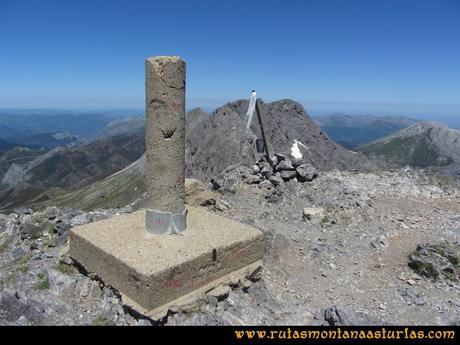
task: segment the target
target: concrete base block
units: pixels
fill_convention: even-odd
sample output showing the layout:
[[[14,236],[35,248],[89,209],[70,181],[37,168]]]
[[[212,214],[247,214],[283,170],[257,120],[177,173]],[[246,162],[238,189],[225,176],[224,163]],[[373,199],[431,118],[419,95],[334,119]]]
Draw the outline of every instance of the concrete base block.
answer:
[[[166,313],[169,309],[192,304],[203,295],[219,285],[233,283],[250,276],[260,269],[264,246],[263,235],[259,230],[196,207],[188,207],[187,230],[178,235],[154,235],[145,230],[145,210],[76,227],[70,232],[69,255],[91,272],[96,274],[106,283],[118,290],[121,294],[125,303],[145,315],[157,318]]]

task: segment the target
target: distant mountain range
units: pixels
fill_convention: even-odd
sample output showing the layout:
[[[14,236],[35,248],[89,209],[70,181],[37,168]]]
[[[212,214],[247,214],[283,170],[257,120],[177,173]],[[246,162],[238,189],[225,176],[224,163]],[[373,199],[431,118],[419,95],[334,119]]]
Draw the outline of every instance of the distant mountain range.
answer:
[[[83,143],[104,129],[119,116],[115,115],[110,116],[99,113],[60,113],[56,111],[46,111],[43,113],[31,111],[0,111],[0,151],[5,151],[17,146],[33,148],[44,148],[49,149],[60,146],[68,147]]]
[[[80,142],[78,137],[67,132],[57,132],[55,133],[44,133],[34,134],[19,136],[19,135],[13,138],[9,137],[5,139],[0,138],[0,151],[4,152],[12,149],[16,147],[22,147],[36,149],[44,148],[45,149],[50,149],[61,146],[62,147],[69,147],[77,145]]]
[[[91,142],[116,136],[127,136],[134,135],[141,132],[145,132],[145,128],[146,124],[144,117],[128,117],[114,120],[102,129],[98,131],[93,135],[86,140],[89,142]]]
[[[122,119],[103,118],[96,121],[96,127],[85,131],[85,140],[78,139],[75,147],[47,149],[16,148],[0,153],[0,210],[7,210],[24,205],[39,208],[49,205],[68,206],[87,209],[124,206],[142,196],[145,191],[145,118],[136,116]],[[419,166],[445,166],[460,163],[459,131],[434,123],[424,122],[402,117],[353,116],[336,114],[312,120],[299,103],[286,99],[270,103],[261,102],[260,106],[271,153],[289,154],[295,140],[303,144],[298,147],[303,155],[302,160],[321,170],[339,169],[366,170],[385,168],[388,163]],[[246,129],[246,113],[248,101],[240,100],[223,105],[210,114],[199,108],[193,109],[186,114],[186,176],[208,181],[229,167],[240,164],[251,166],[260,155],[255,148],[255,139],[261,136],[256,116],[249,130]],[[348,146],[353,147],[359,143],[371,141],[367,144],[358,146],[359,152],[352,152],[332,140],[326,131]],[[79,129],[74,120],[69,120],[70,127]],[[88,126],[91,118],[83,117],[82,121]],[[66,139],[65,134],[55,140]],[[372,140],[383,135],[384,139]]]
[[[386,116],[382,117],[369,115],[349,115],[338,113],[330,115],[312,118],[313,120],[328,136],[336,142],[347,148],[352,149],[360,145],[365,144],[393,133],[421,121],[401,116]]]
[[[106,177],[122,169],[140,157],[145,151],[145,135],[142,131],[132,135],[118,135],[98,140],[92,143],[72,148],[56,148],[24,162],[20,160],[12,162],[2,178],[0,184],[0,208],[8,208],[9,206],[28,205],[35,202],[44,202],[54,198],[56,193],[63,190],[67,191],[76,188],[81,188]],[[0,156],[0,166],[2,161]]]
[[[382,156],[394,163],[419,167],[436,166],[445,166],[453,164],[460,164],[460,130],[452,129],[442,124],[431,122],[420,122],[386,137],[360,147],[357,150],[367,155]]]
[[[31,187],[27,190],[21,189],[15,189],[17,199],[12,201],[8,198],[0,199],[0,209],[15,207],[25,203],[30,207],[36,209],[40,209],[50,205],[57,205],[86,210],[93,210],[99,208],[115,208],[128,205],[142,196],[146,192],[145,177],[146,162],[145,155],[121,170],[104,178],[82,187],[78,188],[63,188],[55,187],[38,190]]]
[[[0,182],[11,166],[15,165],[13,170],[17,172],[22,169],[39,155],[43,155],[49,150],[56,148],[69,148],[81,146],[112,137],[121,136],[129,136],[145,131],[144,118],[139,116],[121,119],[117,118],[128,111],[114,111],[112,115],[93,113],[65,113],[55,110],[0,110]],[[121,165],[131,161],[120,160]],[[57,151],[53,151],[52,155],[57,155]],[[51,163],[50,170],[55,166]]]
[[[48,151],[45,149],[34,149],[23,147],[15,147],[10,150],[3,152],[0,151],[0,182],[4,175],[9,169],[11,165],[15,164],[19,167],[23,167],[33,160],[39,156],[43,155]]]
[[[71,114],[55,114],[51,115],[31,114],[15,114],[13,115],[0,113],[0,123],[4,126],[13,129],[14,132],[9,136],[3,131],[4,138],[14,138],[20,135],[21,137],[33,134],[37,134],[61,132],[68,132],[80,137],[84,137],[92,134],[108,125],[113,119],[103,115],[97,114],[83,114],[79,115]]]
[[[82,185],[89,183],[104,177],[121,169],[140,157],[145,150],[144,133],[138,133],[135,135],[119,135],[99,140],[89,144],[73,148],[64,149],[62,148],[56,148],[36,158],[24,167],[19,167],[14,163],[4,176],[1,184],[11,187],[27,183],[34,186],[45,187],[68,187]]]
[[[110,136],[80,147],[65,149],[55,149],[20,168],[12,166],[3,178],[3,185],[7,187],[0,198],[0,209],[9,209],[24,204],[35,207],[40,207],[52,204],[82,208],[121,206],[133,201],[144,193],[145,157],[141,158],[129,165],[144,152],[144,131],[134,135],[130,132],[131,124],[143,128],[141,121],[118,121],[99,133],[124,133],[121,139],[113,139],[121,136]],[[210,115],[198,108],[186,113],[186,158],[187,162],[186,177],[193,177],[208,181],[230,165],[243,163],[250,167],[259,156],[255,148],[255,139],[260,136],[259,126],[255,117],[250,130],[246,130],[246,112],[249,102],[241,100],[223,105]],[[363,155],[352,152],[335,143],[313,123],[301,105],[291,100],[282,100],[277,102],[260,104],[271,152],[289,154],[295,139],[305,145],[300,148],[303,155],[303,160],[322,170],[335,169],[359,169],[372,167],[373,163]],[[123,152],[132,154],[125,157]],[[130,146],[123,148],[130,141]]]

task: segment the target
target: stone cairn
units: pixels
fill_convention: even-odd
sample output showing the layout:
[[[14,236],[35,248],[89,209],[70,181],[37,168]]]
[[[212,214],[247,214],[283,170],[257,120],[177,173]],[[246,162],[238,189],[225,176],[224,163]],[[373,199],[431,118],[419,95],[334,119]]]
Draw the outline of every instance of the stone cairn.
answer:
[[[268,163],[264,155],[253,165],[252,170],[241,171],[243,182],[250,184],[258,184],[260,188],[266,188],[270,189],[290,180],[295,180],[301,183],[313,181],[318,175],[317,170],[311,165],[298,160],[292,159],[286,155],[277,153],[272,159],[272,164]]]

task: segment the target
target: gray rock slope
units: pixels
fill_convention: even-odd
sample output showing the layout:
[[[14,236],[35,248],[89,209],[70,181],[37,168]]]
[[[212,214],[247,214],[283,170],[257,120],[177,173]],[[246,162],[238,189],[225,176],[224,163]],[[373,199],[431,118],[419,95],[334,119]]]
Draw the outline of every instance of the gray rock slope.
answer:
[[[203,110],[203,109],[199,108],[195,108],[186,113],[186,127],[187,131],[191,130],[198,124],[202,121],[207,120],[208,116],[210,115]]]

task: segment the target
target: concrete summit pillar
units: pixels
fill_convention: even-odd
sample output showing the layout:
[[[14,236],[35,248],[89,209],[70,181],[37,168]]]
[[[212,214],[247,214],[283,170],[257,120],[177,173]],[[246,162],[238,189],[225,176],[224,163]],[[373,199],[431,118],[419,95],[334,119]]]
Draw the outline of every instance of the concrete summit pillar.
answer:
[[[142,314],[157,320],[165,317],[170,310],[193,307],[204,300],[204,296],[223,285],[234,285],[244,281],[257,279],[262,266],[264,238],[260,230],[224,217],[203,207],[185,206],[185,186],[184,182],[185,162],[185,62],[178,57],[151,57],[145,61],[146,75],[146,159],[147,163],[146,180],[148,197],[147,208],[108,219],[77,226],[70,231],[68,254],[88,271],[94,273],[107,284],[119,291],[124,304]],[[165,235],[180,232],[180,236]]]
[[[185,207],[185,105],[185,63],[180,57],[158,56],[146,59],[145,75],[146,79],[146,151],[147,173],[146,181],[147,193],[146,230],[154,234],[161,234],[178,233],[185,230],[187,211]]]

